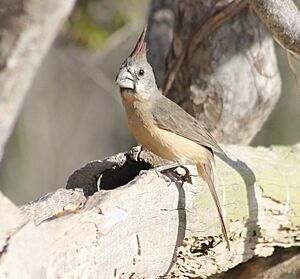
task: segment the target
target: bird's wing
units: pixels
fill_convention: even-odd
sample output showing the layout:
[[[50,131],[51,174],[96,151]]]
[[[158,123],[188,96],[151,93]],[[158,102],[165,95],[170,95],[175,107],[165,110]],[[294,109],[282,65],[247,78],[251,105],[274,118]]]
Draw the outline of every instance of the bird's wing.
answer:
[[[167,98],[162,96],[156,99],[155,103],[152,108],[152,114],[155,121],[158,127],[165,130],[169,131],[186,138],[191,140],[203,146],[210,148],[219,152],[226,155],[224,152],[210,133],[201,123],[185,111],[179,106],[175,103]]]

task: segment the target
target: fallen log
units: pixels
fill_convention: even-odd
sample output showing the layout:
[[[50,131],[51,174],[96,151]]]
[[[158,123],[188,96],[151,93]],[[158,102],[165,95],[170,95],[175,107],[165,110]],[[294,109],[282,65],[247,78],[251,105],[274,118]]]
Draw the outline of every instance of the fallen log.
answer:
[[[216,157],[216,182],[220,200],[222,204],[231,243],[231,251],[228,251],[222,237],[216,211],[206,184],[195,176],[196,170],[189,166],[190,176],[183,182],[178,176],[184,174],[182,170],[159,173],[149,168],[159,163],[158,159],[150,153],[134,148],[130,152],[118,154],[102,161],[91,162],[71,175],[68,181],[66,189],[60,189],[26,205],[18,208],[4,197],[0,198],[0,214],[2,222],[0,229],[0,278],[30,278],[156,278],[165,274],[165,278],[205,278],[214,274],[226,271],[254,257],[265,257],[271,255],[276,247],[286,248],[300,245],[300,205],[298,197],[300,192],[300,144],[293,146],[274,146],[269,148],[238,146],[224,146],[229,158]]]

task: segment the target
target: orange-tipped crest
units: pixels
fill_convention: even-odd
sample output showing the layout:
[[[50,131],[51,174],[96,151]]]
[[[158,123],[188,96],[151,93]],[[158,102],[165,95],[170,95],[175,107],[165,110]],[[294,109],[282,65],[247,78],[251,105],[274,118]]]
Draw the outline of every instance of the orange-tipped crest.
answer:
[[[134,49],[130,55],[131,58],[142,58],[145,54],[146,56],[146,46],[145,37],[147,29],[147,24],[144,28],[144,29],[138,40]]]

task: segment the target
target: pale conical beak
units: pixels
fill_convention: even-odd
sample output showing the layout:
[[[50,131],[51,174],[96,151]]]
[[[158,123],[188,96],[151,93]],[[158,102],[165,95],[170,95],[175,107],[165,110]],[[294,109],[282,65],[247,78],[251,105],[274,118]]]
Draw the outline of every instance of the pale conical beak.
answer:
[[[135,87],[134,83],[134,79],[131,73],[128,72],[126,68],[122,68],[119,73],[116,79],[116,82],[120,88],[121,89],[132,89],[132,91]]]

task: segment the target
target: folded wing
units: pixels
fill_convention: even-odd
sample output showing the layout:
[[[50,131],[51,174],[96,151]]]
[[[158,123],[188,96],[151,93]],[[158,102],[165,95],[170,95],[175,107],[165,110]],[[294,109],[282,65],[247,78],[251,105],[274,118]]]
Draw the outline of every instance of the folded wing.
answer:
[[[169,131],[186,138],[191,140],[205,147],[210,148],[225,155],[226,156],[225,152],[224,152],[210,133],[200,122],[185,111],[178,105],[162,95],[160,98],[156,99],[154,106],[153,104],[152,113],[153,117],[158,127],[165,130]]]

